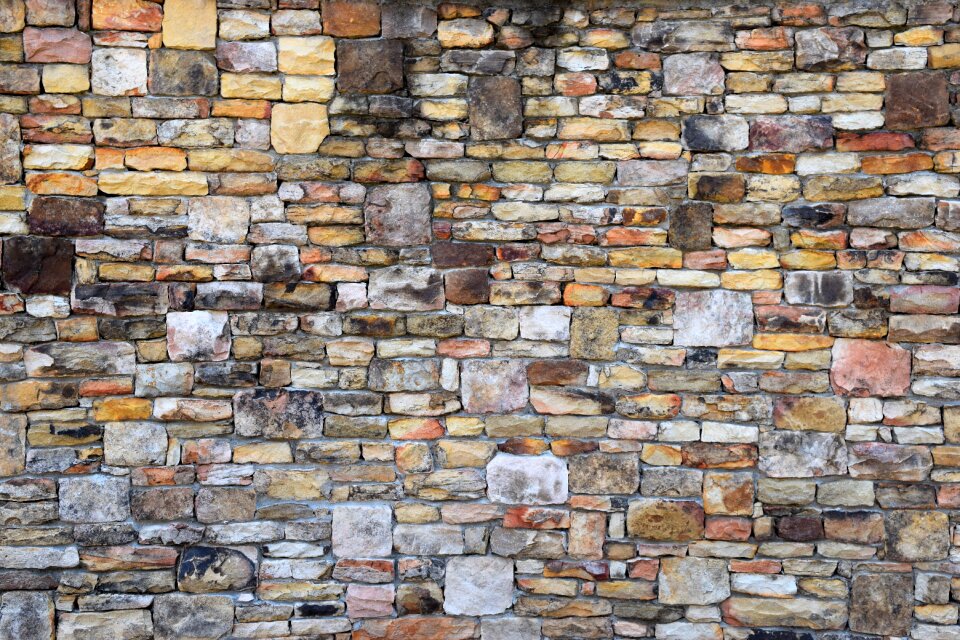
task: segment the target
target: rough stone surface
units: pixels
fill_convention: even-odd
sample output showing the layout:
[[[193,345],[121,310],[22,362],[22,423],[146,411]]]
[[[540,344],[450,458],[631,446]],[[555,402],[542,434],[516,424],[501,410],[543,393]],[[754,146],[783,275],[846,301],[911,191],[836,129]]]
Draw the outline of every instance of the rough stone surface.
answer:
[[[513,604],[513,563],[510,559],[493,556],[467,556],[452,559],[447,563],[444,596],[444,612],[454,615],[491,615],[503,613]]]
[[[677,296],[674,326],[675,333],[674,344],[689,346],[725,346],[749,343],[753,335],[753,311],[749,296],[743,293],[718,290],[713,291],[679,292]]]
[[[486,467],[488,496],[492,502],[511,504],[555,504],[562,503],[567,499],[568,485],[568,470],[563,460],[552,456],[525,457],[506,453],[499,453]]]
[[[474,77],[469,84],[468,102],[470,106],[469,111],[469,120],[472,137],[476,140],[494,140],[518,137],[522,131],[522,110],[519,84],[515,79],[504,77]]]
[[[377,186],[368,190],[364,204],[365,231],[368,240],[381,245],[402,247],[429,243],[431,239],[430,214],[430,191],[424,184],[397,184]]]
[[[960,530],[960,109],[960,12],[940,0],[531,2],[317,0],[0,0],[0,639],[305,638],[368,640],[512,640],[648,638],[659,640],[958,640]]]

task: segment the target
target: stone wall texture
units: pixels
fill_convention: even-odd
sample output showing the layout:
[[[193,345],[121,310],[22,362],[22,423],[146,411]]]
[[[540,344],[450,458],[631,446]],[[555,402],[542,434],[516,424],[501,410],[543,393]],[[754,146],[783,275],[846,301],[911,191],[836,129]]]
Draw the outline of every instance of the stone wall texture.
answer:
[[[372,640],[533,640],[548,639],[771,640],[960,640],[960,7],[957,2],[562,2],[421,5],[369,0],[0,0],[0,640],[210,640],[225,638]]]

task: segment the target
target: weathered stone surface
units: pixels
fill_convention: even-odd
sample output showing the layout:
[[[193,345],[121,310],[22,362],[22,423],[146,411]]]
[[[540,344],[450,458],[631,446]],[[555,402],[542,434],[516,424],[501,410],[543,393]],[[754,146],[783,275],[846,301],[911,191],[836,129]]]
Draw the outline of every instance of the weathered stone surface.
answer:
[[[730,596],[730,583],[726,560],[719,559],[697,558],[665,558],[660,561],[659,587],[659,601],[665,604],[686,604],[701,605],[721,602]]]
[[[23,46],[26,61],[34,63],[62,63],[85,64],[90,62],[92,51],[92,43],[89,35],[78,30],[54,28],[46,29],[26,28],[23,33]],[[60,3],[64,6],[68,3]]]
[[[703,534],[704,516],[702,507],[695,502],[666,500],[653,498],[630,500],[627,513],[627,531],[629,536],[660,542],[682,542],[700,539]]]
[[[168,640],[190,638],[198,640],[215,640],[231,632],[234,609],[233,601],[229,597],[223,596],[190,595],[180,594],[163,594],[156,597],[154,603],[154,628],[156,638]]]
[[[29,214],[30,233],[51,236],[92,236],[100,234],[104,227],[104,204],[94,200],[75,198],[49,197],[37,197],[32,202]]]
[[[176,96],[209,96],[216,95],[218,91],[218,78],[216,62],[211,54],[197,51],[182,51],[159,49],[151,52],[149,64],[149,76],[148,80],[150,91],[153,95]],[[199,0],[208,4],[207,0]]]
[[[54,636],[54,607],[52,599],[48,593],[41,591],[7,591],[0,599],[0,636],[25,640],[48,640]]]
[[[560,459],[552,456],[519,456],[507,453],[499,453],[487,465],[487,491],[490,501],[511,504],[556,504],[566,502],[568,489],[568,472],[566,464]]]
[[[84,638],[122,638],[126,640],[147,640],[154,637],[154,628],[150,611],[142,609],[116,611],[68,613],[61,614],[56,636],[71,640],[80,640]]]
[[[365,233],[367,242],[388,246],[402,247],[429,243],[431,239],[430,212],[431,195],[428,187],[421,183],[376,186],[368,190],[364,205]]]
[[[712,243],[712,231],[713,209],[710,204],[699,202],[687,202],[680,205],[670,213],[669,241],[671,246],[684,251],[708,250]]]
[[[199,311],[173,312],[167,314],[167,350],[172,361],[225,360],[229,356],[231,340],[227,313],[220,312]]]
[[[31,236],[15,236],[4,239],[3,246],[2,273],[4,282],[9,289],[30,294],[64,294],[70,292],[73,269],[73,243],[66,239]]]
[[[753,308],[749,295],[743,293],[720,290],[681,292],[677,294],[676,309],[674,319],[674,344],[687,346],[725,346],[749,343],[753,336]]]
[[[392,511],[388,505],[342,505],[333,508],[333,553],[338,557],[387,557],[393,552],[392,522]]]
[[[886,540],[885,547],[887,558],[894,561],[912,562],[941,560],[945,558],[949,547],[949,520],[946,513],[937,512],[904,510],[886,512],[885,517]]]
[[[836,434],[804,432],[773,431],[760,435],[760,469],[769,476],[777,478],[806,477],[815,477],[844,474],[847,467],[847,454],[843,439]]]
[[[525,366],[520,360],[471,360],[463,363],[461,374],[462,393],[464,409],[471,413],[508,413],[526,408],[529,395]]]
[[[775,151],[796,153],[831,147],[833,140],[833,126],[831,118],[823,116],[762,116],[754,119],[750,124],[749,139],[749,148],[754,151]]]
[[[319,392],[306,390],[278,390],[258,389],[241,391],[234,396],[233,403],[234,417],[237,433],[244,436],[265,436],[269,438],[295,439],[303,437],[316,437],[321,432],[323,421],[323,398]]]
[[[823,306],[830,307],[840,307],[849,305],[853,300],[853,280],[849,273],[838,271],[799,271],[787,273],[784,288],[784,295],[790,304]]]
[[[106,96],[138,96],[147,94],[147,56],[145,51],[123,48],[98,49],[93,52],[91,60],[92,66],[91,86],[94,93]]]
[[[444,594],[444,612],[454,615],[492,615],[502,613],[512,606],[513,598],[513,560],[492,556],[466,556],[452,559],[447,563]]]
[[[20,154],[21,131],[18,118],[10,114],[0,114],[0,184],[10,184],[20,181],[22,176],[22,166]]]
[[[594,453],[570,457],[569,463],[569,481],[570,491],[574,493],[599,494],[632,494],[636,492],[640,481],[639,457],[635,454],[609,454]]]
[[[715,54],[695,53],[672,55],[663,59],[663,71],[664,75],[663,88],[665,94],[678,95],[714,95],[723,93],[725,76],[724,71],[719,62],[719,57]]]
[[[126,519],[129,515],[129,479],[100,475],[60,479],[58,483],[60,519],[66,522],[83,523],[114,522]]]
[[[336,56],[338,64],[338,75],[337,82],[339,90],[344,93],[377,94],[391,93],[404,87],[403,60],[403,44],[398,40],[342,40],[338,42]]]
[[[844,339],[836,340],[833,346],[830,374],[831,383],[835,391],[841,395],[862,396],[874,395],[884,397],[905,395],[910,385],[910,371],[911,363],[910,352],[898,346],[877,341]]]
[[[232,549],[217,547],[194,546],[185,548],[181,554],[177,575],[178,588],[182,591],[193,593],[202,593],[224,591],[240,591],[252,587],[255,581],[255,567],[253,562],[241,552]]]
[[[841,629],[847,623],[848,615],[846,603],[808,598],[778,599],[733,597],[721,604],[724,620],[730,624],[747,627],[785,626],[819,630],[824,629]]]
[[[444,300],[441,274],[431,268],[396,266],[372,271],[369,276],[368,293],[371,309],[389,309],[401,311],[422,311],[442,309]]]
[[[494,140],[518,137],[522,134],[523,119],[519,84],[515,79],[504,77],[481,77],[471,78],[468,90],[469,119],[473,140]]]
[[[945,76],[941,73],[912,72],[892,75],[887,80],[884,99],[885,109],[885,125],[892,129],[914,129],[946,124],[950,119],[948,94]]]
[[[818,29],[804,30],[795,33],[796,51],[796,64],[799,69],[814,71],[836,71],[852,69],[865,61],[867,52],[863,30],[855,27],[836,28],[826,27]]]
[[[905,635],[909,633],[913,611],[913,580],[910,575],[888,574],[861,574],[853,577],[851,588],[850,628],[855,631],[865,633]]]
[[[277,152],[283,154],[314,153],[330,132],[326,105],[311,103],[302,103],[298,104],[280,104],[273,107],[270,134],[271,143]]]
[[[164,3],[164,15],[162,25],[163,43],[165,47],[176,49],[202,49],[211,50],[215,47],[217,31],[217,8],[215,0],[170,0]]]

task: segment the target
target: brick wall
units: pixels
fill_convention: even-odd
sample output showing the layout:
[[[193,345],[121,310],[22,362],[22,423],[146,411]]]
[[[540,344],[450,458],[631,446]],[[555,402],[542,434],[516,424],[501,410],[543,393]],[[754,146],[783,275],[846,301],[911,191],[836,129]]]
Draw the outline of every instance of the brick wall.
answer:
[[[698,3],[535,3],[501,6],[324,0],[0,0],[0,637],[27,640],[276,638],[382,640],[653,638],[664,640],[844,640],[874,637],[960,639],[960,178],[960,12],[953,2]]]

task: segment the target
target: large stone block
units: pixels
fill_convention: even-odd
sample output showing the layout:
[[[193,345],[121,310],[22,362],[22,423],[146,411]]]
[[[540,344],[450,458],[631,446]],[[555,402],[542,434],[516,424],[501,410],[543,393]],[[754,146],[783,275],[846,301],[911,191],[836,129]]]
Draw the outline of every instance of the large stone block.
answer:
[[[422,311],[443,309],[444,303],[443,282],[440,272],[424,267],[395,266],[373,271],[369,274],[368,297],[371,309],[387,309],[399,311]]]
[[[369,188],[364,205],[365,233],[367,242],[380,245],[402,247],[429,243],[432,237],[431,218],[431,195],[429,187],[424,183],[381,185]]]
[[[730,580],[725,559],[694,558],[664,558],[660,561],[659,586],[658,600],[663,604],[682,605],[704,605],[718,603],[730,597]]]
[[[899,130],[936,126],[947,124],[950,120],[950,106],[946,78],[942,72],[912,72],[890,75],[886,80],[886,91],[884,99],[885,111],[885,123],[888,128]]]
[[[167,349],[172,361],[226,360],[230,354],[231,341],[228,314],[224,312],[199,311],[173,312],[167,314]]]
[[[529,395],[525,364],[518,360],[466,360],[461,365],[461,384],[464,409],[470,413],[508,413],[521,410],[526,407]]]
[[[453,558],[447,563],[445,579],[444,600],[444,612],[453,615],[493,615],[503,613],[513,605],[513,560],[492,556],[467,556]]]
[[[59,479],[58,486],[60,519],[65,522],[78,523],[98,523],[122,521],[129,517],[129,492],[130,482],[128,478],[100,475],[93,475]]]
[[[674,314],[674,344],[686,346],[724,346],[746,344],[750,342],[753,336],[753,307],[751,297],[745,293],[719,289],[706,291],[678,292],[676,299],[676,308]]]
[[[910,352],[899,346],[881,341],[840,338],[833,344],[830,380],[835,392],[842,395],[891,397],[905,395],[910,386],[911,362]]]
[[[468,91],[469,117],[472,138],[476,140],[491,140],[515,138],[521,136],[523,131],[523,120],[520,85],[516,79],[500,76],[482,77],[478,76],[471,79]]]
[[[913,577],[909,574],[860,574],[853,577],[851,585],[850,629],[857,632],[882,635],[886,634],[907,635],[910,631],[913,612]]]
[[[388,557],[393,551],[393,520],[391,508],[387,505],[339,505],[333,508],[333,552],[335,556],[343,558],[376,557]]]
[[[9,289],[27,294],[65,294],[70,292],[73,272],[73,243],[67,239],[32,236],[12,236],[3,241],[2,273],[4,282]]]
[[[552,456],[520,456],[507,453],[499,453],[487,464],[487,491],[489,499],[494,502],[510,504],[560,504],[566,501],[568,493],[568,474],[567,467],[563,460]]]
[[[403,61],[403,45],[400,40],[338,40],[336,55],[338,66],[337,86],[340,92],[348,94],[354,93],[365,94],[388,94],[403,88],[404,84]]]

